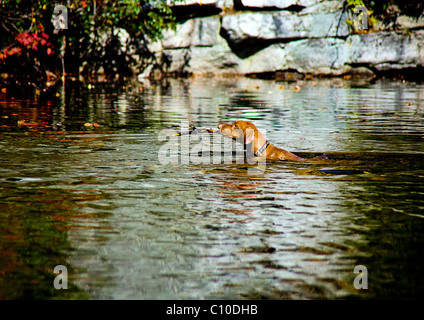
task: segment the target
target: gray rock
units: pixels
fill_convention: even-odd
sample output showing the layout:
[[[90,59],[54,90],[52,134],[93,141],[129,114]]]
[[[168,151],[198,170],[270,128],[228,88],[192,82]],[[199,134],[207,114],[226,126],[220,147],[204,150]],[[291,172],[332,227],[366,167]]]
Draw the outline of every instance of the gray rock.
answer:
[[[155,53],[162,72],[169,73],[187,73],[205,75],[272,73],[284,71],[295,71],[303,74],[322,75],[341,75],[347,73],[357,73],[369,75],[374,72],[424,67],[424,33],[422,20],[414,21],[399,16],[398,21],[402,28],[411,29],[405,33],[380,31],[357,34],[351,34],[351,29],[345,21],[349,13],[343,13],[343,0],[328,1],[308,0],[254,0],[236,0],[246,7],[267,8],[286,8],[293,5],[306,6],[298,13],[283,10],[246,12],[223,11],[220,15],[190,19],[178,25],[176,31],[165,31],[163,42],[159,42],[149,45],[150,50]],[[234,5],[233,0],[201,1],[222,8]],[[147,76],[156,70],[150,66],[141,76]],[[200,0],[187,2],[201,5]]]
[[[401,29],[413,29],[424,28],[424,17],[422,16],[418,19],[417,19],[403,15],[402,15],[397,18],[397,23]]]
[[[168,73],[186,74],[209,75],[238,74],[238,66],[240,61],[238,57],[234,55],[227,46],[227,50],[224,43],[223,48],[219,45],[212,47],[195,47],[188,49],[183,49],[165,50],[161,52],[161,59],[164,63],[162,68],[163,72]]]
[[[329,0],[327,1],[321,1],[313,5],[308,6],[308,7],[303,9],[299,14],[310,14],[327,13],[339,11],[343,10],[344,4],[344,0],[335,1],[333,0]]]
[[[191,59],[191,50],[188,48],[182,48],[184,49],[164,50],[156,54],[158,62],[161,66],[161,71],[164,73],[170,73],[185,74],[192,73],[192,70],[188,67]],[[151,73],[155,70],[150,70]]]
[[[245,59],[241,59],[237,70],[239,74],[246,74],[263,73],[274,72],[280,70],[285,70],[289,69],[289,66],[285,49],[285,46],[281,44],[273,44],[251,56]]]
[[[187,48],[193,46],[214,46],[221,38],[219,34],[221,25],[219,17],[207,17],[205,18],[199,18],[191,19],[181,24],[177,25],[176,31],[168,30],[163,33],[164,37],[162,41],[162,47],[167,49],[172,48]]]
[[[344,37],[348,36],[350,32],[350,28],[345,22],[347,15],[340,11],[332,13],[306,14],[300,15],[282,11],[284,12],[262,13],[263,12],[245,13],[224,16],[222,20],[222,28],[230,45],[236,45],[248,41],[277,41],[284,42],[301,39],[310,38],[335,37]]]
[[[164,67],[164,72],[171,73],[217,74],[228,73],[237,73],[236,67],[239,62],[239,58],[231,51],[226,40],[220,36],[220,28],[221,26],[219,17],[208,17],[192,19],[178,26],[176,32],[171,31],[167,31],[161,45],[156,47],[152,46],[157,57]]]
[[[232,0],[218,0],[216,3],[217,8],[220,8],[222,10],[229,9],[233,9],[234,7],[234,1]]]
[[[234,7],[234,1],[232,0],[186,0],[182,2],[177,2],[171,6],[175,7],[194,6],[208,6],[218,8],[222,10],[227,9],[233,9]]]
[[[238,68],[240,60],[231,50],[226,42],[221,43],[212,47],[196,47],[192,48],[192,59],[190,60],[189,67],[192,71],[193,74],[206,75],[218,75],[235,74],[239,74]]]
[[[245,7],[248,8],[272,8],[285,9],[295,5],[300,6],[307,7],[313,5],[321,1],[317,0],[239,0],[240,4]]]
[[[295,41],[289,43],[285,45],[279,44],[272,45],[245,59],[240,62],[239,72],[242,74],[257,73],[265,73],[286,70],[296,70],[297,72],[316,75],[320,74],[329,75],[339,75],[349,71],[350,67],[345,65],[347,57],[345,50],[345,41],[341,39],[331,38],[326,38],[322,39],[310,39]]]
[[[289,68],[297,70],[298,72],[316,75],[320,74],[325,75],[340,75],[349,71],[350,67],[345,65],[346,59],[348,58],[345,46],[345,41],[341,39],[331,38],[325,38],[321,39],[308,39],[289,43],[285,48]]]
[[[419,67],[424,67],[424,31],[419,31],[411,35],[405,34],[399,34],[395,32],[380,32],[352,35],[346,41],[349,52],[349,63],[355,65],[369,65],[380,71],[386,71],[392,69],[412,68]]]

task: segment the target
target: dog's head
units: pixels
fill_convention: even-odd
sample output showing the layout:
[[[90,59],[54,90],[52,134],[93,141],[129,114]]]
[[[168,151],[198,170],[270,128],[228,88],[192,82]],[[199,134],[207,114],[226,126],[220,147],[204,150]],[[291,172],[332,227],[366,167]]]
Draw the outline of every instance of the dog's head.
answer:
[[[258,135],[258,130],[254,124],[248,121],[241,120],[237,120],[231,124],[226,123],[222,123],[218,125],[218,129],[219,129],[222,135],[230,137],[236,139],[236,140],[245,144],[251,144],[254,140]]]

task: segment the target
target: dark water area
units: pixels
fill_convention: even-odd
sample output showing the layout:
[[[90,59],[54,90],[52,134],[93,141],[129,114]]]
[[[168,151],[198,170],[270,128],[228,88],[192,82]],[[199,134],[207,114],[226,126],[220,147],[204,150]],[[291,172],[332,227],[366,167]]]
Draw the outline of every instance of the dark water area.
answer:
[[[0,92],[0,299],[415,299],[424,297],[423,263],[424,241],[424,85],[411,82],[382,80],[370,82],[340,80],[311,80],[295,83],[243,78],[233,79],[193,78],[189,79],[166,79],[158,82],[92,83],[69,81],[65,87],[26,91],[3,88]],[[219,122],[231,122],[238,119],[251,120],[273,144],[307,158],[326,153],[328,161],[250,163],[225,159],[237,153],[235,142],[228,153],[225,141],[210,134],[199,135],[183,145],[183,137],[172,139],[166,135],[192,123],[199,128],[215,128]],[[54,268],[59,265],[67,267],[68,289],[56,289]],[[167,145],[171,150],[161,153]],[[361,272],[353,272],[358,265]]]

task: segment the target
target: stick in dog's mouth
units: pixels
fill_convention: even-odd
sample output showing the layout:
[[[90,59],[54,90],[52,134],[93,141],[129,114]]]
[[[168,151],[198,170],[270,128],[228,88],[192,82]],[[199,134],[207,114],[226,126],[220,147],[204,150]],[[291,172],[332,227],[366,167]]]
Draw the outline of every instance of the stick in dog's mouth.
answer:
[[[191,125],[188,131],[178,132],[176,132],[166,136],[179,136],[191,134],[196,134],[209,132],[207,133],[213,133],[220,132],[219,130],[211,129],[197,129],[196,127],[192,126]]]

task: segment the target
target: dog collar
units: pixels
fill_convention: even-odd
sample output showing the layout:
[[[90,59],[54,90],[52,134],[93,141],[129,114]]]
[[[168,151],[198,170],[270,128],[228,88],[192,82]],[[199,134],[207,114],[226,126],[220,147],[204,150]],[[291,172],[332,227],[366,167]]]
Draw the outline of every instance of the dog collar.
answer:
[[[258,151],[253,154],[257,157],[258,157],[262,155],[262,154],[270,144],[271,143],[267,140]]]

